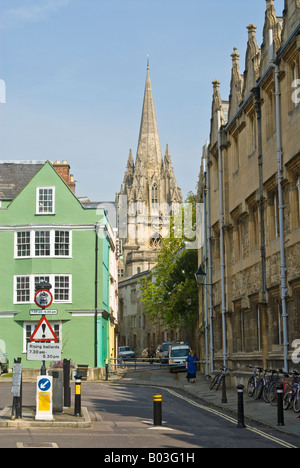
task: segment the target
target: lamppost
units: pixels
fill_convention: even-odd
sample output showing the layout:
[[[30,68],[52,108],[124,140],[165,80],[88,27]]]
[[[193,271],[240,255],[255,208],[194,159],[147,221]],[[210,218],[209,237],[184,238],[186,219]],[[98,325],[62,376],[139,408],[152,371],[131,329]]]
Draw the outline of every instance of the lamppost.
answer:
[[[202,268],[201,264],[199,267],[199,268],[195,274],[196,282],[197,282],[197,286],[207,286],[206,281],[206,274]]]
[[[198,289],[200,286],[205,287],[206,293],[207,291],[210,296],[210,332],[211,354],[211,371],[213,372],[214,365],[213,362],[213,356],[214,352],[213,343],[213,336],[212,315],[213,311],[212,310],[212,296],[211,291],[206,287],[212,285],[206,283],[207,276],[201,265],[200,266],[195,274],[195,278],[197,283]],[[205,294],[205,337],[206,359],[206,373],[207,379],[209,376],[209,354],[208,331],[208,318],[207,301],[207,297]]]

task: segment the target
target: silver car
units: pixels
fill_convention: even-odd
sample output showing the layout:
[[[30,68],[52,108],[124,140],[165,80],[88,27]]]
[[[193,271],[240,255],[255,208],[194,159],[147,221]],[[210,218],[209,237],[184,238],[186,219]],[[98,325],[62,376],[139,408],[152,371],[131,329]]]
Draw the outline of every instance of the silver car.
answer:
[[[8,355],[9,354],[5,353],[1,355],[0,356],[0,376],[3,373],[8,373],[9,369],[9,364]]]
[[[135,352],[128,346],[120,346],[118,352],[118,356],[122,358],[125,362],[125,360],[134,359],[135,357]]]

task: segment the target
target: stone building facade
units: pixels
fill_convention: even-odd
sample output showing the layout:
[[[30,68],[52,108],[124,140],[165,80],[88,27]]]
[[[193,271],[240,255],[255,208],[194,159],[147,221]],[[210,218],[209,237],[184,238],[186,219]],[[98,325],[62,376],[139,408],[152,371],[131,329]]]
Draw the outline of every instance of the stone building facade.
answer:
[[[202,306],[200,310],[200,338],[203,361],[211,372],[223,362],[236,370],[246,370],[248,365],[260,365],[279,368],[298,368],[292,355],[296,342],[300,337],[300,4],[299,0],[286,0],[282,17],[277,17],[273,0],[267,0],[262,45],[258,46],[256,36],[256,25],[248,24],[248,39],[244,74],[241,73],[238,50],[234,48],[232,55],[231,81],[229,102],[221,100],[220,81],[213,81],[213,94],[210,138],[204,149],[199,186],[199,200],[206,202],[207,228],[206,248],[199,252],[199,260],[207,274],[206,286],[199,290],[202,297]]]
[[[130,149],[124,180],[116,200],[118,205],[119,221],[120,256],[119,261],[119,293],[120,319],[120,344],[133,346],[139,356],[143,349],[158,344],[172,336],[175,332],[164,333],[162,329],[148,322],[142,311],[141,296],[138,283],[141,278],[156,265],[161,239],[167,232],[173,210],[182,203],[182,195],[175,178],[169,149],[167,144],[164,159],[162,155],[150,76],[150,69],[148,64],[141,122],[135,162]]]

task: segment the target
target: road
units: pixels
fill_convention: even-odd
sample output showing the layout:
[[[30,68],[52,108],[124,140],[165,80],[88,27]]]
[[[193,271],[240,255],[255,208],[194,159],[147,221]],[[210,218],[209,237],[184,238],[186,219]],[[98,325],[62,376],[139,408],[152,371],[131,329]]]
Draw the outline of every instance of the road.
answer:
[[[190,453],[197,453],[199,448],[281,448],[300,447],[300,439],[253,425],[241,430],[236,427],[236,418],[222,411],[213,410],[195,398],[188,396],[178,389],[160,388],[159,382],[166,384],[177,377],[158,370],[154,379],[154,373],[147,374],[145,378],[149,380],[149,385],[140,385],[141,374],[131,374],[131,379],[113,383],[82,383],[82,405],[88,408],[93,423],[91,428],[81,429],[60,428],[56,429],[47,428],[9,429],[0,429],[0,448],[16,448],[18,441],[28,445],[37,444],[54,443],[61,448],[103,448],[109,457],[113,449],[125,449],[129,452],[138,448],[168,450],[176,452],[184,448]],[[163,425],[160,429],[153,427],[153,393],[161,393],[163,400]],[[0,383],[0,409],[11,404],[11,383]],[[35,395],[35,385],[24,383],[23,388],[23,406],[34,405]],[[155,381],[156,387],[151,387]]]

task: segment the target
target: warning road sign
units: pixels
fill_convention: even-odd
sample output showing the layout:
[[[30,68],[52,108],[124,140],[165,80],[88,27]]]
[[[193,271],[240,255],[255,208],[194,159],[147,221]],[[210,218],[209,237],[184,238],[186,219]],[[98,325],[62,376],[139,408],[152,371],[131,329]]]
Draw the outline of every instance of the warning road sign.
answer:
[[[32,335],[30,338],[30,342],[49,342],[53,341],[57,342],[58,338],[52,328],[49,322],[45,316],[43,316]]]

